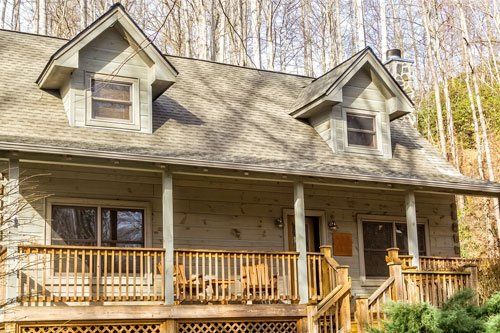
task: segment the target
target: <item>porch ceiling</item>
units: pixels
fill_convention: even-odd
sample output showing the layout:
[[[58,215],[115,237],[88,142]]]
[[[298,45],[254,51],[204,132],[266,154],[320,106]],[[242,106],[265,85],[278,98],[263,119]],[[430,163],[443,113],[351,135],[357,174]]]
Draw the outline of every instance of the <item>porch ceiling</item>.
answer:
[[[253,165],[241,165],[217,163],[201,163],[195,164],[189,161],[167,160],[153,156],[149,157],[119,154],[99,153],[93,153],[86,151],[71,150],[62,155],[60,151],[50,154],[38,152],[32,152],[33,149],[16,145],[17,150],[3,150],[0,142],[0,160],[7,160],[11,158],[16,158],[23,162],[70,165],[90,167],[135,170],[149,172],[161,172],[167,168],[174,174],[198,175],[211,177],[245,179],[260,181],[270,181],[291,182],[300,181],[306,184],[390,190],[400,191],[415,190],[421,192],[446,193],[457,195],[468,195],[492,197],[498,197],[500,193],[500,184],[486,182],[468,183],[441,181],[424,181],[419,179],[366,175],[353,175],[320,171],[314,171],[290,170],[278,168],[270,169],[257,167]],[[47,150],[46,146],[43,151]]]

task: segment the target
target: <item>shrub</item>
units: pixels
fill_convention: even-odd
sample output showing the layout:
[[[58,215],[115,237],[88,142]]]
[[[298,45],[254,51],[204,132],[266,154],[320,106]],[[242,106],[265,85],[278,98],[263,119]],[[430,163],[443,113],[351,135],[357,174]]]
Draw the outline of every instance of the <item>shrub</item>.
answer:
[[[476,299],[477,296],[474,291],[467,289],[457,293],[452,297],[438,309],[426,303],[409,304],[405,303],[390,303],[385,306],[384,311],[387,316],[387,320],[383,322],[383,329],[379,330],[371,327],[370,332],[375,333],[434,333],[438,332],[449,333],[464,333],[475,332],[495,333],[500,332],[500,292],[497,292],[488,299],[483,306],[476,306]]]
[[[500,332],[500,314],[496,314],[488,318],[488,319],[485,324],[485,333],[496,333]]]
[[[369,330],[373,333],[383,332],[390,333],[399,333],[403,332],[408,333],[442,333],[438,326],[439,316],[438,310],[434,307],[426,303],[408,304],[396,302],[387,304],[384,311],[389,319],[383,323],[383,330],[371,329]]]
[[[457,293],[444,304],[441,309],[439,319],[439,326],[444,332],[455,333],[483,332],[484,320],[482,317],[484,312],[480,307],[476,306],[474,301],[475,295],[473,291],[469,289],[467,289]]]

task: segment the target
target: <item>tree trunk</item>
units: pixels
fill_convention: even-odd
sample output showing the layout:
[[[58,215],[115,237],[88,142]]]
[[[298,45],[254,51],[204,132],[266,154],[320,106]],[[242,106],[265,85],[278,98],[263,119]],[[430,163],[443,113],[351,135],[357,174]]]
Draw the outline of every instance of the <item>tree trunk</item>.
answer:
[[[354,10],[355,20],[354,18],[355,26],[355,43],[356,51],[363,49],[366,45],[364,26],[363,7],[363,1],[361,0],[353,0]]]
[[[303,50],[304,66],[304,74],[308,76],[314,76],[313,70],[312,53],[312,43],[310,33],[311,35],[310,26],[310,22],[309,22],[311,10],[311,5],[310,1],[306,0],[302,0],[301,5],[302,11],[302,15],[301,19],[302,25]]]
[[[485,117],[482,105],[478,82],[477,83],[477,78],[472,61],[472,57],[470,47],[470,42],[466,18],[462,4],[460,2],[458,5],[462,34],[465,50],[466,61],[468,65],[467,70],[470,70],[478,113],[482,139],[485,155],[488,174],[488,180],[493,181],[495,180],[495,176],[488,135],[488,131]],[[499,202],[498,198],[493,198],[493,208],[496,222],[497,240],[500,238],[500,217]]]
[[[251,29],[252,49],[252,62],[255,68],[262,68],[261,59],[261,55],[260,32],[260,1],[256,0],[250,0]]]
[[[273,22],[274,18],[274,9],[273,2],[269,0],[266,16],[266,40],[267,38],[266,47],[267,69],[272,70],[274,69],[274,37],[273,32],[274,26]]]
[[[431,40],[429,19],[428,9],[426,6],[426,0],[420,0],[421,7],[424,27],[425,31],[425,38],[426,50],[428,61],[427,60],[428,67],[433,83],[434,92],[435,96],[435,102],[437,115],[437,119],[438,133],[441,155],[446,159],[446,149],[447,151],[442,109],[441,102],[440,92],[438,79],[435,67],[433,63],[433,59],[431,47]]]
[[[379,2],[380,24],[380,42],[381,57],[383,62],[387,61],[386,55],[388,48],[387,26],[386,9],[386,0],[380,0]]]

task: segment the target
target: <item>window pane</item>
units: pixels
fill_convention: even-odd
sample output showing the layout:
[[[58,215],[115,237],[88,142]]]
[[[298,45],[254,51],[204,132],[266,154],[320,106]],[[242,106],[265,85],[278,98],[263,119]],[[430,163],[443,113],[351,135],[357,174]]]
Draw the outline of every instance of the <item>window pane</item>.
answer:
[[[374,131],[374,117],[370,116],[362,116],[350,114],[347,114],[347,127],[350,129],[358,129],[363,130]]]
[[[396,245],[399,249],[399,253],[403,255],[407,255],[408,253],[408,245],[407,228],[406,224],[401,223],[397,223],[396,226]]]
[[[123,247],[129,246],[133,246],[135,247],[144,245],[144,211],[142,210],[116,209],[108,208],[102,208],[102,238],[103,246]]]
[[[131,88],[132,85],[129,83],[125,83],[109,82],[97,80],[92,79],[92,97],[96,97],[123,101],[130,102]]]
[[[354,132],[348,131],[348,145],[354,145],[370,147],[375,147],[376,145],[375,134],[371,133],[358,132]]]
[[[52,230],[51,232],[52,244],[57,245],[97,245],[96,228],[97,230],[97,209],[93,207],[63,206],[58,206],[54,205],[52,208]]]
[[[406,223],[396,223],[396,245],[400,250],[400,254],[404,255],[408,255],[408,244],[407,227]],[[422,224],[417,224],[417,228],[419,252],[420,255],[426,255],[425,230],[425,226]]]
[[[363,236],[364,246],[365,268],[366,276],[373,277],[379,277],[388,276],[388,268],[385,261],[386,249],[392,247],[393,245],[392,223],[367,222],[363,222]]]
[[[419,254],[422,255],[426,255],[426,246],[425,229],[425,225],[421,224],[419,224],[417,225],[417,229],[419,248]]]
[[[131,106],[130,104],[121,103],[96,100],[92,100],[92,118],[107,118],[123,120],[130,120]]]

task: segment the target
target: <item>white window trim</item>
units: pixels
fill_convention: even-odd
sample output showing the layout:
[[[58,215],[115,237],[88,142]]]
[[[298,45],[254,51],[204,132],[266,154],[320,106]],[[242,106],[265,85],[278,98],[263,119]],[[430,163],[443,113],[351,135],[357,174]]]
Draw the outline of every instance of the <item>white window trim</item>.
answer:
[[[345,152],[365,154],[376,155],[383,155],[383,140],[382,123],[381,119],[382,113],[378,111],[372,111],[352,108],[342,107],[342,116],[344,127],[343,131],[344,137],[344,150]],[[347,115],[348,113],[355,114],[363,116],[371,116],[375,118],[375,132],[376,148],[357,146],[349,146],[348,138]]]
[[[88,126],[104,127],[108,128],[132,130],[141,130],[140,117],[140,94],[139,79],[127,77],[109,75],[89,72],[85,72],[85,88],[86,101],[85,105],[86,109],[86,117],[85,124]],[[131,99],[132,104],[131,111],[131,121],[125,121],[116,119],[103,119],[105,118],[95,119],[92,116],[92,94],[91,83],[92,79],[101,80],[109,80],[110,82],[127,83],[132,84]]]
[[[101,244],[101,232],[100,232],[102,224],[101,217],[101,210],[103,207],[108,208],[139,209],[144,210],[144,247],[148,248],[152,247],[152,213],[151,203],[147,202],[133,201],[108,200],[77,198],[57,197],[52,197],[47,199],[47,203],[45,235],[45,244],[50,246],[52,242],[51,238],[52,228],[52,205],[60,205],[88,207],[97,207],[97,243]]]
[[[362,214],[357,214],[358,251],[360,275],[360,279],[363,285],[371,286],[374,285],[380,285],[380,281],[384,281],[386,279],[374,278],[367,278],[366,273],[364,255],[363,225],[363,222],[375,222],[398,223],[407,223],[405,216],[378,215]],[[424,225],[426,255],[430,255],[429,223],[427,218],[417,218],[417,224]]]

